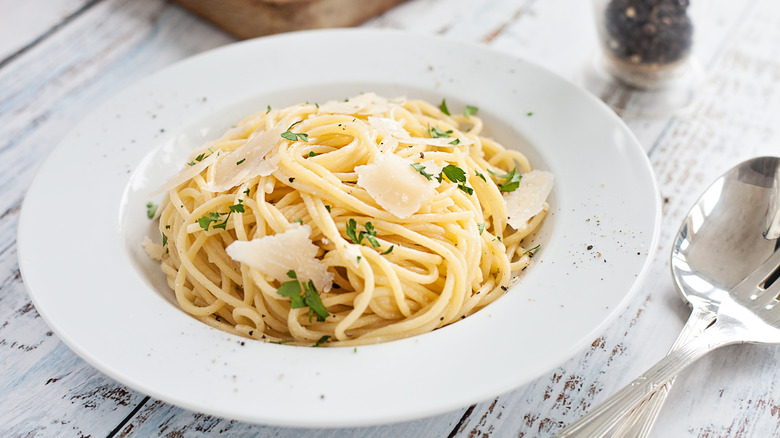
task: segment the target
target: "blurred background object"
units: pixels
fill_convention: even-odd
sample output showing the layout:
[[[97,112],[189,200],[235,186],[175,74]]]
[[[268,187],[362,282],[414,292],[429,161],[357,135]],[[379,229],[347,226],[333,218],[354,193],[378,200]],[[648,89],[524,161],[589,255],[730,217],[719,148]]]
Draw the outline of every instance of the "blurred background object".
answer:
[[[355,26],[381,13],[406,0],[235,0],[172,0],[187,9],[211,22],[236,37],[243,39],[284,32],[308,29]]]
[[[600,49],[590,62],[583,85],[595,94],[603,96],[608,89],[632,91],[632,100],[641,100],[640,105],[632,101],[633,115],[664,116],[684,110],[694,102],[698,89],[703,83],[703,77],[694,52],[697,29],[696,10],[689,0],[594,0],[593,4]],[[621,114],[625,112],[629,102],[618,99],[606,102]]]

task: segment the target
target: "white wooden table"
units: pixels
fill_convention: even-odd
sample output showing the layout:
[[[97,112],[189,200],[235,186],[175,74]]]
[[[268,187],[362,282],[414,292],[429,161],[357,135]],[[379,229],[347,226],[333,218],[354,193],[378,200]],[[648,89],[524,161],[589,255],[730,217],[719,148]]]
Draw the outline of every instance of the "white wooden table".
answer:
[[[624,118],[650,156],[664,198],[661,242],[648,279],[634,301],[611,326],[583,351],[536,381],[501,396],[436,417],[405,423],[357,429],[329,430],[287,429],[247,424],[180,409],[131,390],[93,369],[60,342],[38,315],[27,295],[17,264],[16,229],[25,192],[44,157],[70,129],[95,106],[138,79],[186,57],[234,41],[229,36],[178,7],[161,0],[0,0],[0,437],[99,436],[194,436],[207,435],[275,437],[309,436],[320,437],[533,437],[550,435],[583,414],[665,354],[688,316],[688,309],[674,292],[668,262],[672,240],[685,213],[711,181],[739,161],[758,155],[780,155],[780,3],[775,0],[711,0],[701,28],[699,54],[708,76],[698,102],[688,113],[651,120]],[[575,82],[596,45],[589,2],[581,0],[410,0],[364,26],[397,28],[473,41],[534,61]],[[652,436],[765,437],[780,436],[780,347],[744,345],[727,347],[699,361],[679,378]]]

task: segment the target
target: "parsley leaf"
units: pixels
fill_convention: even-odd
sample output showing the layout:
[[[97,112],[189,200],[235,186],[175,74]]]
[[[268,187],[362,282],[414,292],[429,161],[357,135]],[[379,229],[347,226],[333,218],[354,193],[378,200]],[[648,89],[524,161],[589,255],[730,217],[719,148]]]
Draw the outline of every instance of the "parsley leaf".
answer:
[[[307,284],[303,284],[305,289],[303,301],[309,308],[309,321],[311,321],[312,313],[316,314],[317,318],[317,321],[323,322],[329,315],[329,313],[322,302],[320,297],[316,290],[315,285],[311,279]]]
[[[309,307],[309,322],[314,314],[318,321],[324,321],[329,314],[325,306],[324,306],[312,280],[302,284],[299,281],[294,271],[291,270],[286,273],[292,280],[281,283],[280,287],[277,289],[277,293],[282,296],[290,298],[291,308],[296,308]]]
[[[425,167],[425,166],[419,163],[411,163],[411,166],[416,170],[423,176],[428,180],[432,179],[433,175],[430,174],[426,172]]]
[[[461,190],[469,195],[472,195],[474,192],[473,188],[469,187],[463,183],[459,183],[457,187]]]
[[[149,219],[153,219],[156,213],[159,206],[156,204],[150,201],[151,202],[147,202],[146,206],[147,210],[147,216]]]
[[[271,109],[271,106],[269,105],[267,105],[267,109],[266,114],[270,113]]]
[[[480,236],[483,233],[486,225],[485,222],[483,222],[476,225],[478,225],[478,229]]]
[[[536,245],[536,246],[525,251],[522,255],[524,255],[528,254],[530,256],[528,257],[533,257],[540,247],[540,244]]]
[[[329,335],[324,335],[317,340],[313,347],[319,347],[330,339],[331,336]]]
[[[243,203],[243,199],[239,199],[237,204],[229,206],[230,213],[231,212],[235,212],[244,213],[245,211]]]
[[[296,219],[292,222],[296,222],[302,225],[303,225],[303,220],[300,218]]]
[[[477,114],[478,110],[477,106],[467,105],[464,110],[464,113],[465,117],[470,118],[470,116],[475,115]]]
[[[281,133],[281,137],[287,139],[291,141],[301,140],[302,141],[308,142],[308,134],[304,133],[295,133],[291,131],[293,127],[302,122],[302,120],[298,120],[300,121],[295,122],[289,127],[287,131]]]
[[[389,254],[393,251],[394,245],[391,245],[387,250],[381,253],[381,255],[385,255]]]
[[[498,178],[502,178],[506,181],[498,185],[501,192],[511,192],[517,189],[519,185],[522,175],[517,172],[515,167],[511,171],[505,174],[497,174],[489,170],[488,171],[496,177]]]
[[[162,234],[162,246],[165,246],[167,244],[168,238],[163,232]]]
[[[364,226],[367,232],[361,232],[367,239],[371,244],[375,248],[380,246],[380,244],[375,237],[376,235],[376,231],[373,226],[372,222],[366,222]]]
[[[363,237],[362,234],[358,235],[356,231],[357,224],[354,219],[349,219],[346,225],[346,234],[354,243],[359,244]]]
[[[447,107],[445,98],[444,100],[443,98],[442,101],[440,105],[440,109],[442,113],[449,116],[451,115]]]
[[[454,145],[458,145],[460,143],[460,139],[458,138],[454,139],[453,141],[449,142],[449,144]]]
[[[242,159],[237,162],[236,161],[236,165],[239,165],[243,163],[244,161],[245,163],[246,158],[244,158]]]
[[[486,179],[484,175],[478,171],[475,170],[475,172],[476,176],[482,179],[482,180],[486,182]]]
[[[453,131],[452,130],[444,131],[439,128],[440,127],[432,126],[434,127],[429,127],[428,132],[431,138],[447,138],[452,136],[450,135]]]
[[[310,151],[307,155],[307,157],[313,157],[319,155],[316,152],[312,151]]]
[[[211,212],[206,216],[204,216],[198,219],[197,221],[201,228],[208,231],[209,225],[213,222],[219,221],[221,217],[219,212]]]
[[[443,168],[442,172],[450,181],[455,182],[461,182],[466,183],[466,175],[465,171],[457,166],[449,164]]]

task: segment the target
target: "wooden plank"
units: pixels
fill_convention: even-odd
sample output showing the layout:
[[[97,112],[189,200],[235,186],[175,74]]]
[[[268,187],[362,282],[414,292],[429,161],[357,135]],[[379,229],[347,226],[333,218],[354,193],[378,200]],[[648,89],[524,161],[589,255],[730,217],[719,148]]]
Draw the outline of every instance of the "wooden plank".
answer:
[[[33,43],[40,38],[45,38],[47,34],[53,31],[88,5],[91,0],[27,0],[23,2],[11,0],[0,0],[0,10],[3,14],[0,18],[0,62],[8,58]]]
[[[131,391],[89,366],[63,345],[37,315],[21,282],[16,258],[15,233],[22,197],[42,159],[74,125],[99,103],[134,81],[177,60],[233,40],[187,13],[160,0],[106,0],[86,10],[49,37],[3,66],[0,73],[0,153],[4,166],[0,176],[0,327],[0,436],[107,436],[145,396]],[[85,205],[85,221],[90,209]]]

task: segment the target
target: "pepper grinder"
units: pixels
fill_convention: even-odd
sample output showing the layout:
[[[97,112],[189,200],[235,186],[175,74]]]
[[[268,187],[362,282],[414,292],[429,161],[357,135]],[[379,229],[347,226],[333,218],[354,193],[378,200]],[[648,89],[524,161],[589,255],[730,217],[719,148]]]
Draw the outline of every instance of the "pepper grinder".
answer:
[[[620,114],[631,115],[666,116],[689,107],[694,101],[703,77],[694,55],[695,15],[689,0],[593,0],[596,27],[600,44],[598,52],[589,62],[583,85],[611,106]]]

